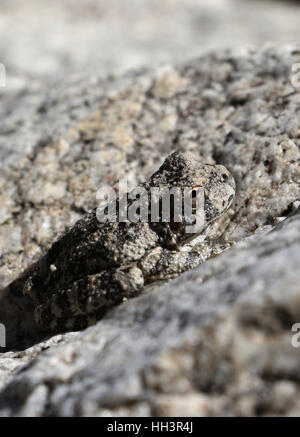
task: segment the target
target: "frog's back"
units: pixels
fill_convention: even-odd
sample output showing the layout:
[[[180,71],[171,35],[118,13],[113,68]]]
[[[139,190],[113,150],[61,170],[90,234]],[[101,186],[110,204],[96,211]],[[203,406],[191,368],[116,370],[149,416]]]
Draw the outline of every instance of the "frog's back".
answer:
[[[113,222],[103,223],[98,222],[95,211],[77,222],[74,226],[60,237],[34,267],[28,276],[24,278],[23,294],[50,293],[67,287],[75,281],[85,276],[99,273],[104,270],[117,268],[123,265],[128,265],[138,261],[152,248],[158,244],[158,235],[150,228],[148,223]]]

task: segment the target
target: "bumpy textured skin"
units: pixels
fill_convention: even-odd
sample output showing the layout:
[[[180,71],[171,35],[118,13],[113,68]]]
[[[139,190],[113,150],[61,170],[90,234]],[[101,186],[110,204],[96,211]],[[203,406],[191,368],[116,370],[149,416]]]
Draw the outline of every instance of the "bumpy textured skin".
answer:
[[[35,320],[46,333],[56,333],[71,330],[80,330],[100,319],[106,312],[126,299],[138,295],[144,285],[158,279],[168,279],[197,266],[209,256],[223,250],[223,247],[209,248],[204,245],[192,248],[188,246],[184,252],[181,251],[190,235],[185,233],[185,223],[178,224],[166,223],[130,223],[100,223],[97,219],[95,210],[80,220],[54,243],[47,253],[28,271],[9,286],[12,293],[20,292],[33,300],[35,311]],[[223,214],[230,206],[235,193],[235,183],[230,173],[222,165],[210,165],[197,162],[188,153],[174,152],[165,161],[158,171],[143,185],[149,193],[150,187],[202,187],[205,195],[205,222],[201,232],[213,221]]]

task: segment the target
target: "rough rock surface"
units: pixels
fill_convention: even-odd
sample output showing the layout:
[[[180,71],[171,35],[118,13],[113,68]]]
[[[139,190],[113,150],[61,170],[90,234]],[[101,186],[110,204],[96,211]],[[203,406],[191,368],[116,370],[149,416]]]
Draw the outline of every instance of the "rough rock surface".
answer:
[[[299,206],[300,194],[299,142],[300,134],[299,121],[300,91],[292,86],[290,78],[291,66],[300,60],[300,50],[295,47],[274,49],[219,51],[184,64],[103,79],[81,80],[51,91],[41,99],[39,94],[35,107],[30,94],[31,108],[28,115],[16,110],[4,117],[3,126],[20,121],[20,135],[3,133],[7,141],[25,141],[25,133],[32,134],[34,116],[40,122],[35,130],[36,142],[28,142],[28,148],[4,166],[0,178],[1,207],[0,250],[0,279],[3,287],[37,258],[63,229],[96,204],[96,191],[100,184],[114,184],[125,175],[134,185],[149,176],[167,154],[174,150],[188,150],[207,162],[224,164],[236,178],[238,190],[234,204],[228,212],[211,230],[211,237],[221,236],[237,244],[225,253],[166,285],[149,290],[146,294],[121,306],[93,327],[80,334],[61,336],[22,352],[8,352],[0,356],[1,381],[4,385],[0,394],[0,415],[154,415],[222,415],[299,415],[299,350],[291,345],[293,323],[300,322],[299,257],[299,215],[290,218],[274,231],[267,233]]]
[[[83,108],[77,107],[77,93],[78,81],[85,81],[88,87],[93,77],[97,79],[111,73],[168,63],[182,62],[209,51],[225,47],[250,46],[260,46],[266,43],[285,44],[299,40],[300,7],[284,0],[278,2],[263,0],[125,0],[59,0],[1,0],[0,31],[0,60],[7,68],[7,89],[0,88],[1,103],[0,108],[0,168],[7,159],[14,160],[34,147],[41,138],[40,132],[43,127],[45,137],[65,128],[66,117],[62,117],[64,107],[73,118]],[[60,117],[54,116],[50,123],[43,124],[44,109],[54,107],[57,95],[63,96],[58,109]],[[68,96],[64,92],[65,81],[72,78],[73,87],[70,92],[72,103],[67,104]],[[60,94],[54,93],[53,100],[45,98],[44,91],[53,88],[58,89]]]

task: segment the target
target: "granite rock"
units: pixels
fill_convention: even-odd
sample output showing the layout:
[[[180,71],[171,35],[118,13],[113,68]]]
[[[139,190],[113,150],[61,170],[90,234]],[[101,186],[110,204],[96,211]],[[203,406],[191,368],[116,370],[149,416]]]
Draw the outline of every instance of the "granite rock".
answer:
[[[0,286],[5,286],[41,255],[64,229],[97,204],[96,191],[102,184],[116,186],[119,179],[126,176],[133,185],[145,180],[172,150],[187,150],[207,162],[224,164],[234,176],[237,184],[237,197],[226,215],[211,227],[208,237],[232,242],[231,249],[168,284],[154,286],[138,298],[123,304],[85,332],[55,337],[22,352],[9,352],[0,355],[0,414],[13,416],[94,415],[299,415],[299,349],[292,346],[292,325],[300,322],[299,270],[299,213],[292,215],[298,209],[300,200],[299,131],[300,90],[291,84],[291,66],[300,60],[300,50],[296,47],[271,48],[217,51],[185,63],[104,78],[82,79],[50,91],[42,97],[35,98],[29,91],[21,103],[29,99],[31,108],[26,116],[17,106],[3,121],[7,127],[18,118],[24,129],[10,137],[7,130],[2,134],[10,148],[15,141],[21,144],[27,132],[36,136],[26,150],[6,162],[0,174],[1,212],[0,245]]]
[[[179,66],[168,66],[150,71],[130,72],[122,76],[79,80],[76,85],[72,82],[39,96],[33,105],[32,94],[20,101],[15,110],[2,121],[2,138],[9,150],[13,152],[0,174],[0,205],[1,210],[0,247],[0,287],[6,285],[40,256],[61,232],[97,204],[96,191],[103,185],[109,185],[117,188],[119,180],[126,177],[130,186],[142,182],[157,169],[167,154],[177,149],[191,152],[207,162],[224,164],[234,176],[239,187],[235,203],[227,215],[211,229],[211,238],[223,236],[228,240],[236,241],[275,221],[293,210],[295,201],[299,200],[299,135],[298,110],[300,98],[299,88],[293,88],[290,78],[293,63],[299,62],[300,52],[295,47],[279,49],[269,48],[258,50],[219,51]],[[22,127],[10,136],[3,126],[17,122],[15,118],[19,112]],[[26,144],[26,135],[35,135],[35,142],[28,142],[28,149],[17,158],[18,144]],[[19,109],[28,103],[30,108],[26,114]],[[45,104],[41,112],[41,98]]]

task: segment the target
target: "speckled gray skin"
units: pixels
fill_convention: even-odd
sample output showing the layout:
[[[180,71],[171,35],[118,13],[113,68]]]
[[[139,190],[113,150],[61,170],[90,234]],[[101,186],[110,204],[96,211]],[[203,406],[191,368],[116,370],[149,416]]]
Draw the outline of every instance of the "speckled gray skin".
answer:
[[[46,255],[23,275],[9,286],[10,293],[20,293],[33,299],[35,311],[35,319],[45,333],[51,333],[82,329],[100,319],[106,311],[120,303],[125,299],[135,296],[140,292],[144,285],[158,279],[168,279],[198,265],[211,255],[225,249],[226,245],[209,245],[193,246],[192,241],[199,237],[211,222],[223,214],[230,206],[235,194],[235,182],[230,173],[222,165],[210,165],[195,161],[190,154],[175,151],[165,161],[158,171],[143,185],[149,194],[150,187],[201,187],[204,191],[204,224],[197,234],[192,235],[186,232],[186,223],[155,223],[147,222],[101,223],[97,220],[96,211],[89,213],[54,243]]]

